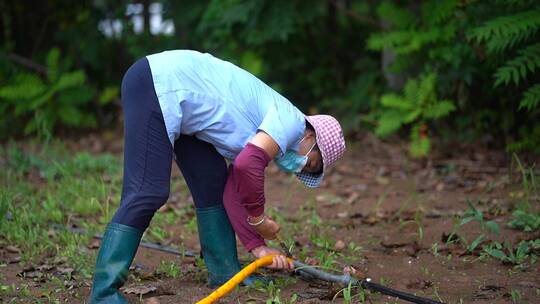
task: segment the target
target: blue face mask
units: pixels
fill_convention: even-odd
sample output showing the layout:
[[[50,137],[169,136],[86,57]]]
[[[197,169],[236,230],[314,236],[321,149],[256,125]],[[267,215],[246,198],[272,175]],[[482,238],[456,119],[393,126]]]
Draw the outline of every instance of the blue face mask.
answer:
[[[297,173],[301,171],[307,163],[308,159],[308,155],[314,147],[316,143],[315,142],[308,152],[304,155],[299,155],[294,151],[288,150],[280,157],[275,159],[275,163],[279,168],[282,171],[290,173]],[[300,143],[305,139],[303,138]]]

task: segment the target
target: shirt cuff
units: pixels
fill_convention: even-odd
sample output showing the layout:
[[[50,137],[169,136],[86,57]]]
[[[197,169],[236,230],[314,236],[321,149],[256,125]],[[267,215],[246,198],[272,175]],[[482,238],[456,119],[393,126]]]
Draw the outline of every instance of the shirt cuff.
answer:
[[[256,217],[262,215],[264,212],[264,205],[259,205],[257,206],[248,206],[246,207],[248,215],[252,217]]]
[[[245,245],[246,250],[250,252],[254,249],[261,246],[265,246],[266,244],[264,240],[262,239],[254,239],[250,241]]]

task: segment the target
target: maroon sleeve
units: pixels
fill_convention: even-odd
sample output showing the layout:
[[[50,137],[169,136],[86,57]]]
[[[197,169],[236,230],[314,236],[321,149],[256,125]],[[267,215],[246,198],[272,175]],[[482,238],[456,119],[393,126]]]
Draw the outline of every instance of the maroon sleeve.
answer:
[[[264,211],[265,196],[264,195],[264,171],[271,159],[264,149],[250,143],[249,142],[236,158],[232,166],[236,187],[236,192],[240,205],[244,206],[250,216],[260,216]]]
[[[247,215],[257,216],[263,213],[265,200],[264,193],[264,171],[270,161],[268,154],[261,148],[252,144],[248,143],[230,166],[229,173],[223,196],[224,205],[232,225],[240,240],[248,251],[265,244],[264,239],[256,232],[254,228],[247,223]]]

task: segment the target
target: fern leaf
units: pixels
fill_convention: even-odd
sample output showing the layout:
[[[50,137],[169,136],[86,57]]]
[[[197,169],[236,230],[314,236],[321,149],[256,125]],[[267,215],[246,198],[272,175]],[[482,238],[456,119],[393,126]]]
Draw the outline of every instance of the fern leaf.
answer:
[[[403,90],[404,96],[404,98],[412,103],[417,104],[419,104],[418,101],[419,100],[418,95],[418,90],[420,85],[418,79],[409,79],[406,83]]]
[[[411,123],[417,119],[422,113],[422,109],[419,107],[416,108],[416,109],[406,114],[403,119],[404,123]]]
[[[45,91],[45,86],[42,81],[39,77],[33,74],[22,73],[17,75],[15,79],[15,84],[6,86],[0,88],[0,97],[10,101],[21,102],[19,101],[31,99],[37,97]]]
[[[481,43],[485,42],[489,53],[500,53],[511,48],[517,44],[530,38],[538,32],[540,28],[540,6],[535,9],[521,12],[513,15],[497,17],[488,21],[483,25],[472,30],[467,35],[469,39]]]
[[[448,114],[452,112],[456,109],[455,106],[451,100],[443,100],[431,105],[424,110],[423,115],[425,118],[430,119],[437,119],[448,115]]]
[[[426,24],[432,26],[440,24],[446,20],[447,20],[454,14],[457,2],[456,0],[430,0],[432,1],[427,1],[422,4],[422,12],[423,20],[425,20]]]
[[[408,102],[408,100],[401,97],[395,94],[386,94],[381,97],[381,104],[386,107],[391,108],[402,110],[410,110],[412,109],[414,105]]]
[[[90,87],[83,85],[72,88],[60,91],[55,95],[55,100],[58,104],[58,107],[62,107],[65,105],[69,106],[74,105],[83,105],[87,103],[91,100],[95,93]]]
[[[431,73],[422,77],[419,84],[418,88],[417,93],[418,104],[424,106],[429,104],[436,100],[436,74]]]
[[[55,91],[51,89],[47,91],[46,90],[45,94],[31,100],[27,108],[30,110],[35,110],[41,107],[54,96],[55,92]]]
[[[530,45],[518,51],[518,56],[506,62],[502,67],[498,68],[495,74],[494,73],[495,81],[494,86],[496,87],[502,84],[507,84],[513,81],[515,85],[519,85],[519,83],[527,77],[530,73],[534,73],[538,69],[540,69],[540,43],[535,43],[537,44]]]
[[[529,111],[532,111],[538,107],[540,103],[540,84],[535,84],[526,91],[525,91],[523,95],[523,99],[520,102],[519,109],[521,109],[525,108]]]
[[[402,125],[402,120],[403,114],[399,111],[391,110],[383,113],[379,119],[377,128],[375,130],[376,135],[383,137],[391,134],[397,131]]]
[[[406,55],[420,50],[427,45],[432,43],[449,41],[456,36],[456,28],[454,24],[449,24],[442,27],[435,27],[425,31],[409,30],[398,30],[390,32],[373,34],[368,38],[367,43],[368,49],[375,50],[382,50],[386,48],[390,48],[397,54],[402,55]]]
[[[392,28],[398,28],[402,29],[413,28],[416,23],[417,18],[412,14],[410,10],[401,7],[396,4],[395,5],[395,1],[383,1],[377,8],[377,15],[383,20],[390,23]]]
[[[86,77],[83,71],[79,70],[73,72],[62,74],[55,85],[55,89],[58,90],[63,90],[69,88],[75,87],[84,84]]]

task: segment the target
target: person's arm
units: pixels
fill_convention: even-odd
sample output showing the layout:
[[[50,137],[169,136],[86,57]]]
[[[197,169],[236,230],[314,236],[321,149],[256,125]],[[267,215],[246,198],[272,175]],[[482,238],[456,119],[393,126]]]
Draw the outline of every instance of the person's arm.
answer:
[[[234,229],[238,235],[240,240],[246,249],[250,251],[256,247],[264,245],[264,239],[257,232],[254,226],[248,224],[247,220],[250,214],[255,215],[264,213],[264,170],[270,161],[269,157],[263,149],[252,144],[248,143],[230,166],[227,181],[224,192],[223,199],[228,216]]]
[[[280,251],[265,246],[264,238],[273,239],[279,230],[279,225],[264,215],[264,171],[271,159],[270,155],[275,156],[279,151],[277,144],[266,133],[260,132],[246,146],[237,157],[234,162],[229,168],[229,174],[224,193],[224,203],[227,213],[232,225],[244,247],[258,258],[270,254],[280,253]],[[284,256],[276,256],[270,268],[292,269],[292,264],[288,263]],[[262,220],[261,224],[255,226],[248,224],[255,219],[258,221]]]
[[[250,143],[256,146],[257,146],[265,151],[269,157],[271,159],[275,158],[279,152],[280,149],[278,144],[266,133],[261,131],[259,131],[250,141]]]

